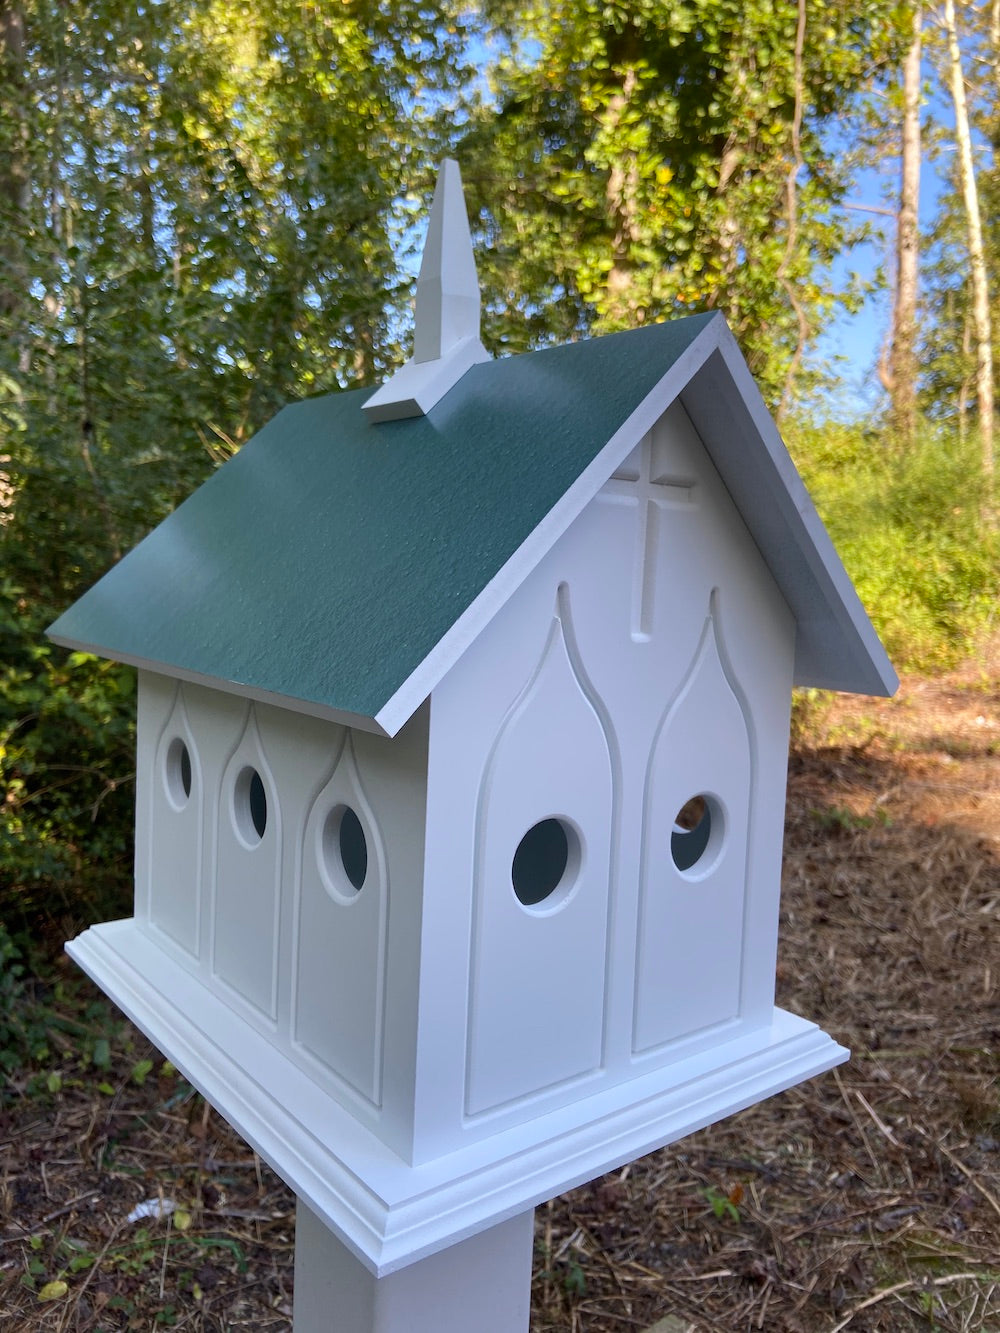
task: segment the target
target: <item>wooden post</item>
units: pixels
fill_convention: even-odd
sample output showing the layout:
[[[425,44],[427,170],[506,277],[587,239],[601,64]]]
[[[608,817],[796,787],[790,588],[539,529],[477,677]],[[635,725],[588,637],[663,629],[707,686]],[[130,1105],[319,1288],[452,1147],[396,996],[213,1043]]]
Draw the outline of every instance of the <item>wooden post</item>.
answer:
[[[377,1279],[301,1200],[297,1201],[293,1333],[469,1333],[526,1333],[529,1322],[531,1269],[533,1246],[533,1209],[527,1211],[474,1236]]]

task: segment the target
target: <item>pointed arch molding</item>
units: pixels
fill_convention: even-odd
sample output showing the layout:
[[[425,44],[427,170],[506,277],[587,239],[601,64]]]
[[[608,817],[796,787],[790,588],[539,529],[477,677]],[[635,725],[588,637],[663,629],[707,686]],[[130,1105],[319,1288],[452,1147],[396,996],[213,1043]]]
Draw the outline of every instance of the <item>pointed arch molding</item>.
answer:
[[[249,703],[242,733],[224,768],[217,806],[216,866],[211,954],[213,972],[270,1021],[277,1018],[277,994],[282,823],[279,791],[260,736],[254,704]],[[255,773],[260,787],[251,779]]]
[[[384,837],[366,792],[352,731],[346,732],[327,779],[316,794],[307,815],[300,852],[296,906],[292,1009],[292,1036],[298,1048],[377,1108],[381,1106],[386,996],[386,968],[389,898],[388,867]],[[351,878],[342,861],[339,831],[345,810],[352,812],[363,835],[367,863],[360,888]],[[361,875],[354,866],[354,880]]]
[[[661,717],[650,752],[645,791],[632,1051],[640,1055],[738,1019],[740,1010],[749,838],[757,760],[755,739],[747,697],[737,681],[725,647],[719,589],[713,590],[698,647],[678,690]],[[707,848],[694,864],[682,869],[672,855],[672,836],[678,811],[695,796],[704,798],[711,826]]]
[[[150,903],[150,921],[193,957],[198,957],[201,920],[200,885],[205,823],[204,778],[201,758],[185,703],[183,686],[178,682],[170,709],[157,741],[152,788],[152,816],[145,881],[158,887]]]
[[[484,770],[478,798],[466,1072],[466,1113],[473,1117],[594,1072],[604,1062],[613,856],[619,788],[617,750],[607,711],[587,677],[576,643],[567,584],[558,588],[555,609],[537,665],[499,727]],[[512,860],[526,832],[551,819],[562,823],[572,847],[563,879],[549,898],[527,907],[514,895]]]

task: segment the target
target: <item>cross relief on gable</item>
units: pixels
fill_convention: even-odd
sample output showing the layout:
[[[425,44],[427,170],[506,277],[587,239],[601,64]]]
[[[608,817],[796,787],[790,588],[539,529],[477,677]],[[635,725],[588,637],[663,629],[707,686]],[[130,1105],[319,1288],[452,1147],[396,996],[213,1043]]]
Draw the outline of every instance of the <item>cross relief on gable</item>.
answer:
[[[657,561],[664,510],[691,507],[695,504],[696,482],[692,479],[679,476],[671,464],[669,453],[669,438],[659,431],[649,432],[600,491],[601,498],[615,504],[625,504],[635,508],[637,518],[632,601],[632,638],[643,641],[651,637]]]

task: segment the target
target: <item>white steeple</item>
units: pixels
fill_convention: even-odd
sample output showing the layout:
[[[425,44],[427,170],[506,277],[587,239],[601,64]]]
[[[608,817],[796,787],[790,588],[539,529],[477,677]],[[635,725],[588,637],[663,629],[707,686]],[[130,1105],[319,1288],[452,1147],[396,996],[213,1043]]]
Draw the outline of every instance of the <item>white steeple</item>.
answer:
[[[426,241],[417,283],[413,356],[366,402],[363,410],[373,422],[424,415],[445,395],[473,364],[490,359],[480,340],[480,295],[470,232],[458,163],[447,158],[442,164],[435,191]]]

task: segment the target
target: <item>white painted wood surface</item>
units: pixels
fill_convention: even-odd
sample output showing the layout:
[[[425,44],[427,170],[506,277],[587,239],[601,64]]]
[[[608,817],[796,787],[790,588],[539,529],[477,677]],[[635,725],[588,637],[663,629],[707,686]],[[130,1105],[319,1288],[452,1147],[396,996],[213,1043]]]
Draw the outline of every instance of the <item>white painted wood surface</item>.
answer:
[[[426,771],[426,709],[392,741],[200,687],[140,672],[139,691],[136,862],[136,918],[158,946],[199,978],[404,1156],[411,1156],[413,1087]],[[367,874],[360,892],[353,889],[339,864],[337,842],[326,835],[332,817],[348,806],[359,818],[368,850]],[[239,774],[248,767],[258,768],[267,784],[267,829],[259,840],[240,832],[235,804]],[[192,765],[192,791],[183,803],[170,798],[169,753],[183,739]],[[390,923],[390,885],[397,886]]]
[[[357,761],[353,736],[347,731],[330,779],[316,797],[306,819],[298,899],[298,913],[292,981],[295,1013],[291,1038],[376,1107],[381,1107],[385,1012],[386,952],[389,903],[388,868],[380,820],[367,797]],[[363,882],[356,888],[340,856],[339,829],[346,811],[352,811],[362,830],[367,856]]]
[[[773,1004],[785,774],[795,634],[791,615],[682,408],[675,405],[544,559],[432,696],[420,1028],[434,1034],[434,1051],[418,1061],[413,1160],[428,1160],[463,1138],[485,1136],[610,1084],[628,1084],[645,1066],[664,1065],[770,1021]],[[524,832],[547,815],[577,823],[583,853],[578,890],[546,911],[524,909],[511,891],[511,858]],[[670,830],[684,799],[709,793],[728,811],[712,874],[677,875],[670,863]],[[470,1045],[466,1068],[447,1057],[465,1041]],[[663,497],[630,490],[642,475]],[[652,522],[643,507],[664,506]]]
[[[794,634],[788,610],[682,408],[676,404],[646,437],[434,694],[430,707],[393,741],[144,673],[140,693],[140,751],[154,769],[139,774],[138,911],[160,942],[407,1161],[420,1163],[661,1064],[771,1021],[785,763]],[[560,820],[573,840],[572,864],[551,899],[525,906],[512,889],[512,861],[521,840],[537,823]],[[719,809],[712,861],[681,875],[670,861],[670,829],[684,799],[707,794]],[[360,891],[345,879],[329,824],[346,808],[360,821],[368,868]],[[258,837],[238,809],[240,780],[258,772],[267,802],[267,826]],[[179,741],[189,750],[193,787],[181,810],[170,796],[169,755]]]
[[[293,1333],[473,1333],[525,1333],[529,1324],[533,1234],[533,1210],[527,1210],[509,1220],[380,1279],[372,1275],[301,1200],[297,1205]]]
[[[145,835],[137,845],[144,862],[142,869],[150,882],[155,866],[157,879],[171,885],[171,893],[159,895],[156,905],[157,925],[189,954],[196,958],[199,952],[202,905],[202,878],[206,816],[205,780],[199,747],[194,738],[180,684],[157,678],[157,689],[171,700],[169,716],[162,726],[150,770],[140,763],[142,795],[152,807],[145,823]],[[178,746],[186,750],[190,767],[190,789],[185,793],[173,758]],[[147,756],[140,749],[140,760]]]
[[[250,706],[243,731],[223,770],[220,788],[214,795],[216,806],[216,860],[212,919],[212,973],[273,1022],[277,1017],[279,913],[281,894],[282,839],[286,795],[276,783],[257,724],[254,704]],[[253,782],[259,783],[264,821],[260,830],[253,825]]]
[[[414,313],[413,362],[420,364],[442,359],[458,344],[470,338],[478,338],[480,330],[480,293],[460,170],[456,161],[446,158],[440,166],[417,283]]]
[[[669,700],[655,734],[648,769],[640,893],[633,1048],[637,1054],[662,1047],[697,1030],[739,1020],[744,939],[748,841],[754,766],[748,722],[722,662],[718,611],[713,598],[696,653],[675,695]],[[688,800],[699,796],[707,803],[710,841],[699,859],[687,869],[677,866],[665,831]]]
[[[521,1333],[527,1328],[533,1207],[539,1202],[841,1062],[848,1054],[817,1027],[773,1006],[790,691],[794,679],[820,680],[833,659],[857,688],[892,688],[890,669],[723,321],[711,320],[686,349],[376,716],[357,717],[218,681],[140,673],[135,919],[89,929],[67,950],[298,1194],[295,1333]],[[485,353],[479,338],[479,292],[458,166],[443,164],[417,289],[414,355],[363,407],[372,422],[427,413]],[[678,812],[691,800],[705,811],[701,835],[677,833]]]
[[[365,403],[363,410],[370,421],[386,421],[427,414],[474,364],[490,359],[480,340],[480,292],[459,166],[453,159],[443,161],[437,181],[417,285],[414,315],[413,356]]]
[[[786,604],[681,406],[675,403],[545,556],[406,727],[393,740],[145,673],[140,682],[136,920],[87,931],[70,951],[375,1275],[395,1271],[492,1226],[575,1184],[835,1064],[847,1054],[816,1027],[773,1008],[783,798],[795,626]],[[526,834],[555,820],[569,834],[550,898],[519,900],[512,864]],[[707,795],[717,819],[703,862],[679,872],[670,859],[676,809],[691,795]],[[267,801],[267,827],[255,838],[233,804],[247,769],[260,774]],[[338,822],[346,808],[355,814],[365,847],[365,871],[338,864]],[[199,828],[200,862],[193,899],[188,865],[154,850]],[[171,759],[180,740],[190,752],[191,793],[179,802]],[[240,971],[241,949],[255,964]]]
[[[264,1032],[172,956],[133,920],[92,927],[67,945],[68,953],[335,1233],[362,1263],[378,1276],[395,1271],[518,1214],[562,1192],[842,1062],[849,1054],[813,1024],[775,1008],[770,1024],[724,1039],[620,1083],[585,1089],[575,1098],[419,1165],[410,1165],[336,1095],[313,1079]]]
[[[603,726],[574,660],[568,600],[556,593],[543,654],[493,742],[482,775],[474,827],[454,830],[453,841],[461,842],[473,831],[476,839],[471,956],[469,960],[468,1041],[465,1110],[470,1117],[595,1071],[602,1064],[614,799],[612,760]],[[562,879],[550,896],[532,907],[521,904],[512,888],[512,859],[523,837],[537,824],[550,819],[563,820],[572,844]]]

